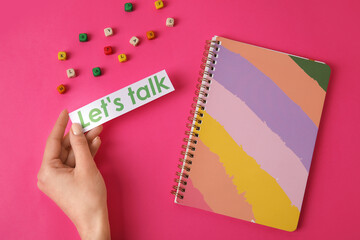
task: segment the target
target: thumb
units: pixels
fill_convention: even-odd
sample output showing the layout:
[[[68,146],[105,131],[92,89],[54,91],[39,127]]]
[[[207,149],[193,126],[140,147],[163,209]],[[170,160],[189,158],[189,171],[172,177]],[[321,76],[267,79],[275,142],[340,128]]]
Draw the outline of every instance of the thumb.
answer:
[[[70,136],[70,143],[74,153],[75,157],[75,161],[76,167],[83,168],[90,168],[94,166],[95,164],[88,145],[88,142],[83,132],[81,125],[77,123],[73,123],[71,127]]]

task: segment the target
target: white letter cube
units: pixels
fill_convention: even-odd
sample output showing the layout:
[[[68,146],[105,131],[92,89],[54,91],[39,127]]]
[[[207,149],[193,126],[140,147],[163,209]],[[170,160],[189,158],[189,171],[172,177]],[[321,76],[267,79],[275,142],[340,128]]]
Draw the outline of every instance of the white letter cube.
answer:
[[[71,78],[75,77],[75,70],[72,68],[66,70],[67,76],[69,78]]]
[[[169,27],[173,27],[174,25],[174,19],[172,18],[167,18],[166,21],[166,26]]]
[[[134,36],[130,39],[129,43],[130,41],[130,45],[131,44],[134,46],[138,45],[139,41],[140,40],[136,37]]]
[[[113,31],[112,28],[108,27],[109,28],[105,28],[104,31],[106,37],[113,35]]]

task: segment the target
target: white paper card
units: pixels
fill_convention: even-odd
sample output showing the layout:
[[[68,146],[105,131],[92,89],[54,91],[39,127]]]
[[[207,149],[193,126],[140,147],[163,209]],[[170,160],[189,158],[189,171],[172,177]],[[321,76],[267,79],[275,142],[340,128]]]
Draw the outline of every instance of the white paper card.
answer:
[[[165,70],[161,71],[108,95],[101,98],[89,104],[70,113],[69,116],[72,122],[81,124],[85,133],[95,127],[126,113],[141,106],[167,94],[175,90]]]

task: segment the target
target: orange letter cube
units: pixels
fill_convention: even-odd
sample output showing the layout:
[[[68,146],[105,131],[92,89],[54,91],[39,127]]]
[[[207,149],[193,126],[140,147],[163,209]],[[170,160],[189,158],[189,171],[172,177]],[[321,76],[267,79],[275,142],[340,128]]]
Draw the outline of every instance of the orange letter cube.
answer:
[[[153,31],[148,31],[146,34],[147,38],[150,40],[155,38],[155,35]]]
[[[60,94],[61,94],[65,93],[66,89],[64,85],[62,84],[58,86],[57,89]]]

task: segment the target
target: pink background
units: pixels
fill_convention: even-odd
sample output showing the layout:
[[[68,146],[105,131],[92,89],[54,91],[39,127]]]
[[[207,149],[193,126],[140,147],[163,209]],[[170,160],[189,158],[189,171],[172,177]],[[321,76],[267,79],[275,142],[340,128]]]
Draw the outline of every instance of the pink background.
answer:
[[[36,0],[32,1],[7,1],[2,4],[0,12],[0,58],[1,80],[0,91],[1,115],[0,230],[0,239],[77,239],[78,235],[73,225],[57,206],[37,189],[36,182],[46,139],[60,111],[65,108],[72,111],[90,102],[165,68],[176,90],[168,95],[106,124],[102,136],[103,144],[96,160],[107,184],[112,239],[356,239],[360,238],[358,226],[360,209],[359,173],[360,115],[359,49],[360,35],[358,31],[360,6],[358,1],[304,1],[273,1],[263,0],[241,1],[188,1],[166,1],[165,9],[155,10],[153,1],[133,1],[136,11],[126,14],[123,9],[124,1],[50,1]],[[186,123],[193,97],[205,40],[211,38],[214,34],[323,61],[331,65],[332,73],[298,231],[290,233],[174,204],[170,191],[174,179]],[[99,65],[104,71],[103,76],[94,79],[90,69]],[[62,50],[69,52],[69,59],[63,62],[57,61],[57,52]],[[76,68],[78,78],[67,79],[65,70],[70,67]],[[140,36],[140,45],[134,49],[128,42],[132,35]],[[107,44],[115,47],[115,55],[105,56],[102,49]],[[64,96],[57,93],[56,88],[62,82],[70,88]],[[155,30],[158,39],[150,41],[144,38],[147,30]],[[80,43],[77,36],[81,32],[88,32],[90,42]],[[128,53],[129,62],[119,63],[116,56],[121,52]],[[166,17],[174,17],[177,22],[174,28],[165,27]],[[114,27],[115,35],[108,38],[104,37],[103,28]]]

